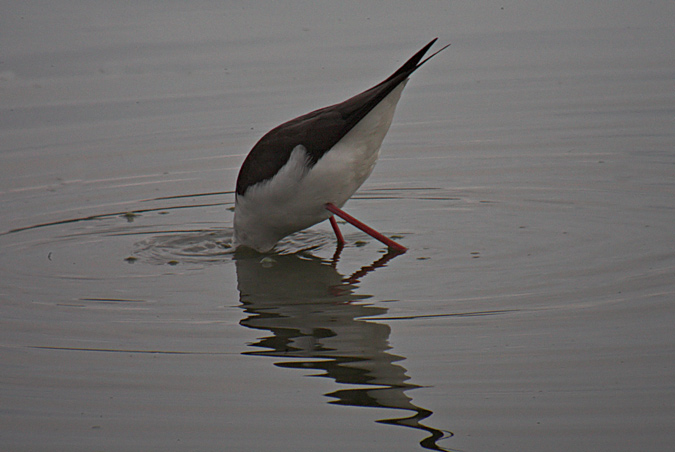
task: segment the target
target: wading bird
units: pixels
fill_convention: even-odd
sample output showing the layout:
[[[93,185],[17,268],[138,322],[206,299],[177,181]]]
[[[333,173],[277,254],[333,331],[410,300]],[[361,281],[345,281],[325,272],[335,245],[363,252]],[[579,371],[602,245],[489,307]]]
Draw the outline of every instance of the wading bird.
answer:
[[[341,208],[370,175],[375,165],[382,142],[391,124],[397,103],[411,74],[448,45],[423,60],[425,54],[437,39],[433,39],[383,82],[343,102],[313,111],[277,126],[262,137],[248,154],[240,170],[236,184],[234,224],[234,247],[245,246],[264,253],[270,251],[278,241],[288,235],[329,219],[340,246],[345,243],[333,214],[338,216],[382,242],[394,251],[405,252],[406,248],[350,216]]]

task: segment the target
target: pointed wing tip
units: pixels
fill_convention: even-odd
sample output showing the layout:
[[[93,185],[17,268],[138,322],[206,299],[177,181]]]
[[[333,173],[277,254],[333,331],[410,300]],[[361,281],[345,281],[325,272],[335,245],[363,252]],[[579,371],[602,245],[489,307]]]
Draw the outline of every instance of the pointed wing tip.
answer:
[[[385,81],[387,81],[404,74],[407,77],[427,61],[434,56],[448,47],[451,44],[448,44],[424,59],[423,58],[427,52],[439,38],[436,37],[418,51],[395,72]]]
[[[416,55],[416,56],[419,54],[423,55],[437,42],[439,38],[437,37],[433,39],[420,50]],[[452,44],[448,43],[439,50],[435,52],[433,52],[435,53],[424,60],[428,60],[432,56],[442,51],[451,45]]]
[[[448,43],[433,53],[417,64],[417,68],[424,64],[424,63],[432,58],[444,50],[451,46],[451,43]],[[425,52],[439,39],[437,38],[436,38],[430,42],[426,47],[425,45]]]

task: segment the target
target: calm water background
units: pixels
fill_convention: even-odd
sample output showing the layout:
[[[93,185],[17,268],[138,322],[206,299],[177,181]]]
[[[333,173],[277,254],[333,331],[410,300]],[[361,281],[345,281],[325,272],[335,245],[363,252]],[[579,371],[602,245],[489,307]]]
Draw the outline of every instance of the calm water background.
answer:
[[[468,451],[670,450],[675,440],[675,177],[675,3],[667,1],[360,2],[145,2],[128,7],[109,2],[7,2],[0,7],[0,443],[2,450],[404,451],[440,448]],[[375,172],[347,207],[352,214],[394,236],[411,250],[403,256],[386,255],[380,244],[345,225],[348,245],[337,258],[329,226],[323,224],[285,240],[272,260],[230,253],[233,189],[238,168],[251,146],[272,126],[308,111],[344,99],[380,81],[431,38],[453,45],[414,75],[406,89]]]

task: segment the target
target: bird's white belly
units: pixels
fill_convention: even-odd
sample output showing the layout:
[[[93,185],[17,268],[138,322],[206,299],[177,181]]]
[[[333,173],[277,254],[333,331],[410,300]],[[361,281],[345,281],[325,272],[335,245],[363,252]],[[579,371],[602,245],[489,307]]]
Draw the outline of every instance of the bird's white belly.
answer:
[[[370,175],[376,163],[381,145],[392,121],[396,105],[406,82],[397,87],[370,112],[310,169],[306,164],[307,156],[305,148],[301,144],[294,149],[289,160],[273,178],[250,187],[243,196],[237,196],[235,207],[235,246],[245,245],[263,252],[270,250],[281,238],[325,220],[332,215],[324,207],[329,201],[341,208]]]

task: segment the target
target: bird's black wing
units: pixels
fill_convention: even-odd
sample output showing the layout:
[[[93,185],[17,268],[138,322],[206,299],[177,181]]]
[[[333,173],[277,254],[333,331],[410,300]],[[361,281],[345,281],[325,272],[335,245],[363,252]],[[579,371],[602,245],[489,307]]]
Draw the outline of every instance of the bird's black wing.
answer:
[[[437,39],[437,37],[425,46],[389,77],[381,83],[341,103],[316,110],[277,126],[262,137],[249,153],[240,170],[236,186],[236,194],[243,195],[249,187],[263,181],[270,179],[287,163],[294,148],[299,145],[305,146],[308,154],[310,167],[312,166],[376,106],[401,83],[407,79],[415,70],[447,46],[422,61],[424,55]]]

